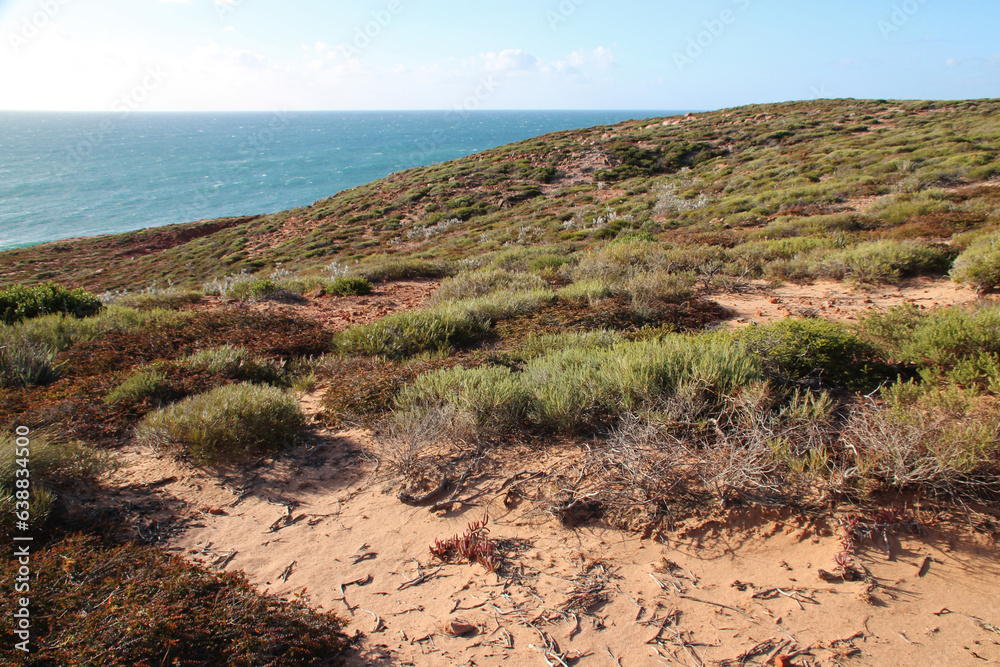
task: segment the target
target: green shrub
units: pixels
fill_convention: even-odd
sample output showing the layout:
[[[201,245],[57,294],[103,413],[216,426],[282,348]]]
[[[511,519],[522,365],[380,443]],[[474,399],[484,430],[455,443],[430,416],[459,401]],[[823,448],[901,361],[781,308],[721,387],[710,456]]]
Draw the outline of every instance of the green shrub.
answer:
[[[861,321],[861,330],[877,344],[882,346],[896,362],[914,366],[927,381],[944,379],[964,385],[975,385],[985,390],[997,384],[997,360],[1000,353],[1000,305],[992,304],[978,307],[955,306],[928,312],[921,311],[912,305],[900,306],[882,314],[872,314]]]
[[[375,256],[366,259],[362,264],[352,268],[352,272],[371,281],[391,281],[421,278],[441,278],[454,274],[456,270],[453,264],[448,262],[396,257]]]
[[[858,389],[876,385],[889,374],[889,370],[877,348],[841,324],[817,319],[786,319],[772,324],[747,328],[735,333],[735,337],[760,359],[765,372],[781,380],[796,382],[815,382],[840,387]]]
[[[49,282],[34,286],[26,286],[19,284],[14,284],[0,291],[0,317],[3,323],[8,325],[24,320],[51,313],[63,313],[79,317],[84,317],[96,314],[103,307],[98,297],[81,289],[69,289]]]
[[[140,422],[136,435],[138,442],[181,452],[197,463],[213,463],[245,456],[274,452],[296,444],[305,419],[295,398],[279,388],[242,383],[219,387],[203,394],[195,395],[149,414]]]
[[[564,432],[576,432],[611,424],[623,411],[653,405],[684,386],[699,385],[708,396],[718,398],[760,378],[760,372],[755,361],[740,345],[718,338],[670,335],[654,340],[617,343],[614,334],[605,332],[552,337],[526,347],[524,370],[516,373],[501,367],[457,368],[422,376],[404,390],[398,402],[400,409],[409,410],[448,407],[476,415],[477,422],[496,428],[514,428],[525,418],[539,428]]]
[[[473,271],[463,272],[444,280],[431,299],[436,303],[486,296],[500,290],[511,292],[524,292],[547,289],[547,283],[535,274],[498,269],[480,269]]]
[[[950,262],[950,254],[946,249],[910,241],[878,241],[861,243],[835,251],[823,248],[800,254],[793,259],[785,262],[778,260],[768,265],[768,272],[775,276],[794,279],[811,278],[831,278],[837,280],[849,279],[855,282],[875,284],[896,283],[905,277],[946,272]]]
[[[349,328],[336,334],[333,339],[333,350],[342,354],[359,354],[369,356],[380,356],[399,359],[426,352],[447,352],[454,348],[471,343],[487,332],[489,327],[487,323],[454,306],[424,310],[393,313],[373,323]]]
[[[576,431],[592,426],[609,423],[624,411],[650,406],[684,386],[699,385],[711,396],[719,398],[761,378],[758,365],[742,346],[720,338],[701,336],[668,335],[658,339],[623,343],[611,348],[568,348],[543,355],[528,363],[523,374],[523,380],[534,399],[535,420],[542,426],[564,431]]]
[[[240,282],[233,286],[226,296],[244,301],[253,301],[263,299],[273,295],[282,290],[281,286],[270,278],[256,279]]]
[[[131,403],[138,403],[148,398],[164,401],[170,393],[172,389],[165,375],[160,370],[153,368],[136,371],[104,398],[105,402],[110,404],[122,402]]]
[[[572,272],[573,281],[594,280],[602,280],[612,283],[622,281],[638,273],[643,273],[659,269],[668,269],[668,261],[665,248],[658,243],[635,238],[608,244],[598,249],[583,253]]]
[[[978,292],[989,292],[1000,287],[1000,232],[996,232],[977,240],[956,258],[951,273],[952,278],[955,282],[966,283],[974,287]]]
[[[452,368],[421,375],[403,389],[395,401],[399,410],[406,411],[418,411],[448,406],[452,406],[474,416],[477,426],[484,428],[505,428],[519,425],[526,416],[530,398],[517,377],[508,368],[493,366],[480,366],[472,369]]]
[[[74,482],[92,484],[99,475],[113,467],[107,455],[99,453],[77,442],[42,431],[28,432],[26,436],[5,431],[0,434],[0,524],[6,532],[13,527],[15,505],[16,479],[24,479],[17,472],[24,469],[17,461],[27,459],[30,473],[30,521],[35,529],[45,524],[55,498],[53,491]],[[25,442],[27,442],[27,457],[25,455]]]
[[[671,273],[661,270],[636,274],[628,280],[625,290],[631,299],[632,307],[637,314],[644,317],[652,317],[656,312],[659,305],[665,303],[679,303],[690,299],[694,293],[695,277],[691,272]]]
[[[44,342],[35,340],[20,328],[3,326],[0,332],[0,387],[25,387],[48,384],[58,378],[59,368],[55,361],[57,354],[56,349]]]
[[[341,296],[346,296],[365,295],[370,294],[373,290],[373,285],[367,278],[361,277],[338,277],[322,286],[324,295]]]
[[[241,346],[224,345],[220,347],[200,351],[180,360],[179,364],[183,367],[195,370],[202,370],[209,373],[223,375],[235,380],[278,385],[285,385],[287,380],[284,366],[251,353]]]
[[[100,297],[105,304],[144,310],[160,309],[175,310],[197,303],[202,300],[203,294],[199,291],[174,288],[159,289],[154,286],[136,293],[127,293],[105,294]]]
[[[618,332],[604,329],[581,332],[572,332],[534,336],[523,341],[511,352],[511,356],[523,362],[536,358],[548,353],[569,348],[578,349],[607,349],[624,342],[625,338]]]
[[[880,241],[871,243],[865,243],[843,250],[838,257],[833,259],[833,273],[839,272],[838,261],[843,267],[847,276],[859,282],[876,284],[897,282],[904,277],[946,271],[950,262],[947,252],[939,248],[907,241]]]
[[[555,294],[547,288],[528,291],[504,292],[496,292],[476,298],[452,302],[453,307],[463,312],[468,316],[485,323],[494,323],[501,320],[510,319],[533,311],[556,299]]]

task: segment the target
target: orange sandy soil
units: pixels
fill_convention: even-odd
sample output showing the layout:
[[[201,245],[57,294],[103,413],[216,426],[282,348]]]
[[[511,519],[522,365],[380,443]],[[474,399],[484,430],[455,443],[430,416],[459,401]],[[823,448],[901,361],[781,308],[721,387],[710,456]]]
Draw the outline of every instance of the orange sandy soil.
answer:
[[[765,665],[784,655],[795,665],[1000,665],[1000,550],[997,508],[981,507],[968,516],[919,505],[908,508],[924,533],[900,535],[861,546],[856,558],[871,574],[867,581],[824,580],[818,570],[835,571],[845,513],[794,514],[787,510],[703,508],[645,535],[615,530],[593,522],[568,529],[548,512],[547,497],[580,481],[585,443],[555,443],[543,450],[510,445],[466,480],[453,504],[439,511],[405,505],[390,491],[378,461],[384,452],[371,433],[359,430],[334,433],[318,429],[306,444],[277,458],[239,469],[206,471],[187,466],[162,453],[134,448],[121,451],[123,465],[109,482],[118,489],[114,503],[130,500],[147,529],[174,525],[165,548],[218,570],[243,570],[263,589],[289,596],[306,589],[312,604],[345,617],[348,631],[364,633],[363,646],[351,665],[622,665]],[[813,311],[819,316],[843,320],[910,300],[925,307],[974,301],[975,293],[942,280],[925,280],[867,292],[828,282],[712,297],[734,311],[734,326]],[[257,305],[316,317],[332,330],[421,304],[436,285],[430,282],[412,281],[379,286],[369,297],[310,298],[298,303]],[[453,536],[488,514],[491,538],[505,558],[498,575],[478,565],[438,563],[428,549],[436,540]],[[319,396],[302,396],[305,412],[316,414]]]
[[[185,528],[168,541],[168,549],[214,568],[244,570],[263,589],[290,596],[305,589],[316,606],[335,611],[366,638],[352,665],[559,665],[666,665],[760,664],[780,653],[792,656],[795,665],[980,665],[1000,662],[1000,549],[994,537],[964,529],[960,518],[916,510],[925,534],[892,537],[888,559],[881,540],[861,548],[857,558],[873,575],[871,582],[824,581],[818,570],[834,571],[842,530],[835,517],[799,517],[782,510],[715,510],[679,522],[647,538],[590,524],[569,530],[529,500],[509,505],[506,482],[515,472],[546,472],[518,489],[528,497],[539,488],[572,485],[583,449],[563,446],[559,452],[517,451],[503,472],[470,480],[458,496],[466,503],[436,514],[425,507],[408,507],[384,491],[373,462],[380,448],[362,431],[318,435],[308,446],[254,469],[213,476],[149,451],[128,451],[122,477],[134,485],[172,480],[154,491],[165,518],[181,518]],[[438,563],[428,550],[435,541],[458,533],[488,513],[490,535],[506,558],[498,576],[478,565]],[[456,637],[448,631],[451,623],[471,625],[470,633]]]

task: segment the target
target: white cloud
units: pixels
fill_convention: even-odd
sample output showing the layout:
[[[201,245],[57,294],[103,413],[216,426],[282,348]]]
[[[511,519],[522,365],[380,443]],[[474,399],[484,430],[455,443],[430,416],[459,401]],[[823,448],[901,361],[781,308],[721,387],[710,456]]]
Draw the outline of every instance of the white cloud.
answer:
[[[950,58],[946,60],[946,65],[949,67],[955,67],[961,64],[962,60],[959,58]]]
[[[521,49],[507,49],[497,53],[491,52],[480,55],[484,67],[490,72],[528,72],[538,68],[540,61],[533,55]]]

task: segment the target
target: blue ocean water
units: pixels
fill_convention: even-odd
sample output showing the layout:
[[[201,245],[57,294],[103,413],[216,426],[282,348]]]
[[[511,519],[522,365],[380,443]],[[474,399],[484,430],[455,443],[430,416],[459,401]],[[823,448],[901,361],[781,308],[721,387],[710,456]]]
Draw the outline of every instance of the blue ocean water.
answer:
[[[599,111],[451,112],[405,112],[111,113],[58,113],[0,112],[0,249],[74,237],[113,233],[209,218],[270,213],[310,203],[409,167],[433,164],[544,133],[674,114],[680,111]]]

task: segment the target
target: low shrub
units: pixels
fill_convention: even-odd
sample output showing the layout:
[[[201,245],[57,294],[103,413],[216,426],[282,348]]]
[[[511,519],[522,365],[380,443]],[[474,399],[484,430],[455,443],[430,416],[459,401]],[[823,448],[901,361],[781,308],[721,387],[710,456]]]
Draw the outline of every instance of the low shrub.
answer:
[[[99,297],[102,303],[106,305],[114,305],[142,310],[160,309],[175,310],[197,303],[204,297],[201,291],[177,288],[171,285],[166,288],[161,288],[155,283],[140,291],[134,293],[126,291],[114,292],[106,292]]]
[[[29,432],[26,436],[6,431],[0,435],[0,524],[6,534],[13,526],[17,496],[17,480],[27,479],[17,471],[26,469],[30,471],[30,486],[28,490],[30,509],[28,521],[34,529],[42,527],[47,521],[58,491],[69,484],[82,483],[92,485],[97,476],[114,467],[109,457],[72,440],[44,431]],[[26,458],[29,462],[26,468],[18,463]]]
[[[348,356],[332,356],[320,363],[316,372],[318,381],[326,387],[323,396],[324,419],[328,425],[335,428],[358,425],[369,427],[376,426],[392,410],[399,392],[419,375],[435,371],[454,363],[452,360],[444,359],[402,361]]]
[[[373,290],[373,284],[366,278],[357,276],[355,277],[338,277],[329,282],[325,283],[323,287],[323,294],[333,296],[348,296],[365,295],[370,294]]]
[[[257,278],[246,281],[239,282],[230,289],[227,294],[228,297],[238,299],[242,301],[254,301],[263,299],[276,294],[282,290],[282,287],[276,282],[268,278]]]
[[[337,353],[385,357],[399,359],[427,352],[447,352],[454,348],[472,343],[488,331],[487,323],[454,306],[431,309],[393,313],[373,323],[350,328],[335,335],[333,339],[333,348]]]
[[[305,419],[295,398],[278,388],[242,383],[219,387],[203,394],[192,396],[145,416],[137,429],[137,440],[148,445],[181,452],[197,463],[214,463],[243,456],[274,452],[296,444]]]
[[[56,362],[57,350],[46,343],[33,339],[23,329],[5,326],[0,331],[0,387],[27,387],[52,383],[59,375],[59,366]]]
[[[860,406],[853,410],[840,435],[848,481],[870,487],[879,485],[895,490],[919,488],[958,495],[990,489],[996,490],[996,475],[1000,445],[1000,423],[995,406],[960,414],[945,414],[924,400],[900,400],[900,394],[894,395],[882,392],[889,401],[886,407],[873,404]]]
[[[182,367],[225,376],[234,380],[277,385],[287,385],[287,379],[285,369],[281,364],[253,354],[241,346],[225,345],[220,347],[203,350],[182,359],[178,362]]]
[[[610,422],[624,411],[651,405],[672,394],[680,387],[695,383],[703,386],[708,396],[718,399],[761,377],[758,364],[741,345],[716,337],[669,334],[658,338],[623,343],[611,348],[580,349],[569,348],[541,356],[528,363],[524,372],[524,381],[535,399],[536,419],[540,425],[565,431],[575,431]]]
[[[565,337],[566,346],[557,346],[527,361],[522,372],[514,372],[502,367],[456,368],[420,377],[402,392],[398,405],[406,411],[424,406],[449,407],[474,414],[479,424],[495,428],[513,428],[525,420],[544,430],[578,432],[608,424],[625,410],[652,404],[675,392],[679,387],[696,383],[702,386],[709,397],[718,398],[761,377],[755,361],[740,345],[716,337],[667,335],[660,338],[608,345],[607,334],[590,339],[583,335],[577,339],[590,345],[573,345],[574,337]]]
[[[81,319],[63,314],[51,314],[20,322],[9,329],[32,342],[45,345],[56,351],[62,351],[79,342],[94,339],[112,332],[120,331],[135,332],[151,325],[168,326],[182,322],[193,316],[192,312],[181,312],[157,308],[146,310],[142,310],[116,305],[104,307],[97,315]]]
[[[499,290],[510,292],[526,292],[548,289],[547,283],[535,274],[499,269],[482,269],[478,270],[463,272],[444,280],[432,297],[432,302],[437,303],[487,296]]]
[[[495,292],[481,297],[452,302],[453,307],[463,312],[468,316],[483,322],[492,323],[517,317],[538,309],[556,299],[554,292],[547,288],[528,291],[519,291],[511,292],[505,291]]]
[[[600,279],[585,279],[570,284],[560,288],[557,292],[557,296],[561,299],[568,300],[574,300],[581,299],[586,300],[590,303],[613,296],[617,291],[607,282]]]
[[[164,402],[172,391],[171,385],[161,370],[150,368],[137,371],[131,375],[113,390],[106,395],[104,402],[111,404],[123,402],[130,403],[138,403],[149,398],[157,402]]]
[[[693,296],[696,279],[693,273],[688,272],[678,273],[670,273],[660,270],[636,274],[627,281],[625,291],[630,297],[633,310],[641,316],[651,318],[658,312],[660,306],[665,303],[680,303],[689,299]]]
[[[243,573],[214,573],[167,553],[159,547],[132,543],[119,544],[93,536],[74,536],[32,550],[32,621],[31,655],[24,664],[49,665],[101,664],[110,667],[138,665],[266,665],[277,667],[341,664],[354,642],[342,632],[343,622],[331,613],[314,611],[302,597],[289,601],[270,594],[258,593]],[[10,639],[0,649],[0,661],[20,665],[24,656]],[[4,558],[0,566],[4,580],[13,580],[19,566],[16,558]],[[17,596],[5,595],[0,601],[0,612],[9,619],[14,612]]]
[[[449,368],[419,376],[402,390],[396,401],[397,407],[402,411],[420,411],[450,406],[472,416],[480,428],[503,428],[519,425],[526,416],[530,398],[509,368],[494,366],[480,366],[475,368]]]
[[[374,256],[367,259],[359,265],[352,267],[351,272],[372,281],[390,281],[421,278],[442,278],[456,273],[456,268],[451,262],[425,260],[412,258]]]
[[[857,389],[865,388],[884,380],[890,371],[878,349],[842,324],[816,319],[786,319],[772,324],[747,328],[732,335],[760,360],[765,373],[779,380]]]
[[[974,242],[956,258],[951,273],[952,279],[956,282],[969,284],[981,293],[990,292],[1000,287],[1000,232],[996,232]]]
[[[929,312],[922,311],[911,305],[900,306],[880,314],[872,314],[861,320],[861,331],[884,348],[894,361],[915,367],[926,380],[933,381],[944,379],[985,388],[997,383],[997,360],[1000,356],[1000,305],[992,304],[975,307],[954,306]]]
[[[27,319],[53,313],[63,313],[77,317],[84,317],[93,315],[100,311],[102,305],[98,297],[79,288],[73,289],[50,283],[44,283],[39,285],[29,286],[18,284],[11,285],[0,291],[0,321],[8,325]]]

